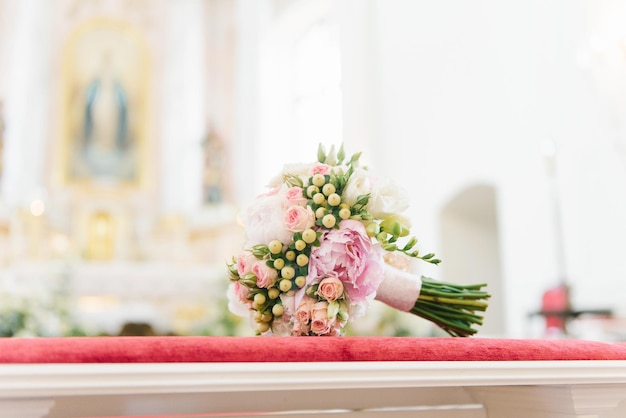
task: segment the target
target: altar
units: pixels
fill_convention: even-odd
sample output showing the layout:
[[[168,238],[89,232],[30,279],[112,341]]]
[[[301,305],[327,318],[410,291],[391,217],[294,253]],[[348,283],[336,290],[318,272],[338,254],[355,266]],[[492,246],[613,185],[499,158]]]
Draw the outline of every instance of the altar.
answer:
[[[421,417],[466,418],[579,417],[618,418],[626,414],[626,345],[576,340],[521,340],[429,338],[331,337],[326,338],[188,337],[103,337],[58,339],[0,339],[0,417],[115,417],[126,416],[181,417],[254,416],[287,417],[333,416],[342,417]]]

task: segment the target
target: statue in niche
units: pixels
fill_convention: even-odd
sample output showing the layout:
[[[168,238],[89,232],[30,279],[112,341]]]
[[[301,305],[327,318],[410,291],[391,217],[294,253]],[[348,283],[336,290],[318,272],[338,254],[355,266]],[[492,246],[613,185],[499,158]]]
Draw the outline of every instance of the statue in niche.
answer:
[[[99,70],[86,86],[82,99],[83,105],[82,125],[79,131],[82,137],[78,142],[80,162],[78,166],[78,174],[97,180],[116,181],[126,181],[133,180],[136,175],[135,154],[133,134],[130,128],[130,103],[128,94],[123,82],[116,74],[112,52],[106,49],[102,54]]]
[[[224,149],[223,144],[219,135],[213,128],[210,128],[205,140],[202,142],[203,150],[203,180],[202,184],[203,190],[203,203],[208,204],[220,204],[223,200],[223,189]]]

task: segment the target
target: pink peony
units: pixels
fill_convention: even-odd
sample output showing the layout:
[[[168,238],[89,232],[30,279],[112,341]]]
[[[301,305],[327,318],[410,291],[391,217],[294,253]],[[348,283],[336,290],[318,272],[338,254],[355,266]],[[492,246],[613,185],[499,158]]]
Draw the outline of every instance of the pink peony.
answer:
[[[286,229],[292,232],[301,232],[309,228],[312,228],[315,224],[315,215],[311,208],[294,205],[288,208],[284,215],[284,220]]]
[[[383,278],[383,261],[380,247],[372,244],[362,223],[354,220],[342,220],[338,229],[329,230],[323,234],[320,247],[313,247],[309,261],[309,272],[306,283],[310,284],[320,279],[329,276],[334,276],[343,282],[347,295],[352,303],[357,303],[364,300],[375,293]]]
[[[273,286],[278,278],[278,274],[276,270],[266,265],[265,261],[258,260],[253,266],[252,271],[257,278],[257,286],[261,288],[269,288]]]

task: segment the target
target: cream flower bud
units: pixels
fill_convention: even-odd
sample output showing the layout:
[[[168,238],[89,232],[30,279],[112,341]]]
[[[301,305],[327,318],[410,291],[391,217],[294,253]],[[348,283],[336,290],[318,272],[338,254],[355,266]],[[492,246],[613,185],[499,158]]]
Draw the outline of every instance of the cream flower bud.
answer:
[[[317,238],[317,236],[314,230],[312,229],[308,229],[302,232],[302,238],[306,243],[310,244],[314,242]]]
[[[272,240],[268,245],[268,248],[271,253],[274,254],[279,254],[282,250],[283,245],[280,241],[276,240]]]
[[[284,259],[280,258],[279,258],[275,260],[274,259],[273,266],[276,270],[280,270],[285,266],[285,262]]]
[[[270,324],[266,322],[259,322],[257,325],[257,330],[259,333],[263,333],[268,331],[270,328]]]
[[[285,266],[281,271],[281,276],[285,279],[292,279],[295,275],[295,269],[291,266]]]
[[[281,304],[277,304],[272,307],[272,314],[277,317],[282,316],[284,312],[284,308]]]
[[[316,185],[312,185],[307,187],[307,195],[310,199],[311,198],[317,193],[319,193],[320,190],[319,187],[315,186]]]
[[[334,185],[331,183],[327,183],[323,186],[322,191],[322,193],[327,196],[331,196],[330,195],[335,193],[336,189]]]
[[[314,185],[320,187],[322,187],[325,183],[326,181],[324,175],[320,174],[315,174],[312,179],[313,186]]]
[[[325,216],[324,217],[322,220],[323,225],[327,228],[331,228],[335,226],[336,222],[336,219],[334,215],[330,214],[329,214]]]
[[[298,276],[297,278],[296,276],[295,282],[296,286],[297,286],[300,288],[304,287],[304,286],[306,283],[306,277],[304,276]]]
[[[303,266],[307,265],[309,261],[309,257],[307,255],[303,254],[299,254],[296,259],[296,261],[297,265],[302,267]]]
[[[282,292],[288,292],[290,289],[291,291],[292,284],[290,280],[284,279],[280,281],[279,286],[279,287]]]
[[[337,194],[335,193],[328,195],[328,204],[331,206],[336,206],[340,205],[341,201],[341,197]]]
[[[254,303],[260,306],[266,302],[266,297],[265,295],[261,293],[258,293],[254,295]]]
[[[321,204],[325,203],[326,199],[323,193],[316,193],[313,197],[313,202],[318,205],[323,205]]]

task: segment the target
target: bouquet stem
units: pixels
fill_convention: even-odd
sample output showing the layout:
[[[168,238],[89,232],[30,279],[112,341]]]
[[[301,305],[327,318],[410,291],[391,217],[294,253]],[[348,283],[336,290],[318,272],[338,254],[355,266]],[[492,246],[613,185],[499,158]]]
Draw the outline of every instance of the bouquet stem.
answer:
[[[449,334],[456,337],[468,337],[478,332],[471,326],[476,325],[482,325],[482,316],[475,314],[476,311],[485,311],[488,305],[485,300],[490,297],[489,293],[481,290],[486,284],[460,285],[432,280],[422,276],[421,280],[422,284],[419,296],[410,312],[434,323]]]

